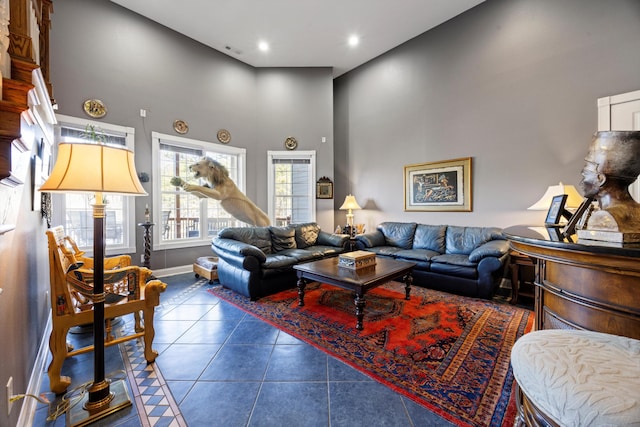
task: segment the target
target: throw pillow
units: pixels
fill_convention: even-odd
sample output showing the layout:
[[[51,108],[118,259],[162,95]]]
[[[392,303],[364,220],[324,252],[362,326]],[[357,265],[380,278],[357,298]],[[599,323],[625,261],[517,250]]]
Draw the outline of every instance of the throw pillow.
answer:
[[[266,255],[271,253],[271,235],[269,229],[271,227],[229,227],[222,230],[218,233],[218,238],[226,238],[240,241],[250,245],[256,246],[259,249]]]
[[[296,249],[295,229],[290,227],[270,227],[271,238],[272,242],[272,249],[274,253],[289,249]]]
[[[320,231],[320,227],[315,223],[307,223],[305,224],[299,224],[295,226],[295,233],[296,247],[302,249],[316,244],[317,239]]]

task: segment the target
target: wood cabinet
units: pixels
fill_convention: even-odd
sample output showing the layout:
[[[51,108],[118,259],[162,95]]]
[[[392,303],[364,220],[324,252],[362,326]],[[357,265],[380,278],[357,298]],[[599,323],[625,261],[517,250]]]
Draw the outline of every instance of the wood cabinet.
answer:
[[[12,164],[12,142],[22,137],[21,122],[22,114],[30,108],[29,92],[36,87],[33,79],[42,79],[45,87],[44,91],[50,99],[45,103],[52,104],[52,87],[49,81],[49,30],[51,25],[50,16],[52,12],[52,0],[9,0],[9,7],[0,8],[0,47],[8,47],[7,52],[0,52],[0,180],[11,178]],[[35,69],[39,69],[39,76],[34,75]],[[38,36],[36,41],[31,38],[34,34]],[[37,29],[32,29],[34,21],[37,25]]]
[[[513,250],[537,259],[535,277],[535,329],[585,329],[640,339],[640,245],[627,245],[620,247],[611,247],[598,244],[573,243],[572,241],[553,241],[544,227],[515,226],[507,228],[503,231]]]

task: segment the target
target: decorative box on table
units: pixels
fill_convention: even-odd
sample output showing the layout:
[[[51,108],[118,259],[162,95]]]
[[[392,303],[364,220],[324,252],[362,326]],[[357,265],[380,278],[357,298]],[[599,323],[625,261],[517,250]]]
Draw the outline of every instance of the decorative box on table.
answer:
[[[376,265],[376,257],[374,253],[359,250],[359,251],[350,252],[339,255],[338,266],[350,269],[354,269],[356,270],[367,267]]]

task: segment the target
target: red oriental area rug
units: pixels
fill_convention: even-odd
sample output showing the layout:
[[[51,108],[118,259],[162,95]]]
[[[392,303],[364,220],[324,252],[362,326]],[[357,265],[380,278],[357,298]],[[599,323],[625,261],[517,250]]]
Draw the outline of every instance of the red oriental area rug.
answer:
[[[208,291],[253,315],[341,360],[459,426],[512,426],[516,415],[514,379],[510,365],[510,352],[515,340],[532,329],[534,316],[531,311],[507,305],[453,295],[419,287],[412,287],[410,301],[404,300],[404,284],[392,282],[367,292],[363,331],[356,330],[355,308],[352,293],[333,286],[316,283],[306,285],[305,306],[299,308],[296,288],[252,302],[247,298],[223,287],[216,287]]]

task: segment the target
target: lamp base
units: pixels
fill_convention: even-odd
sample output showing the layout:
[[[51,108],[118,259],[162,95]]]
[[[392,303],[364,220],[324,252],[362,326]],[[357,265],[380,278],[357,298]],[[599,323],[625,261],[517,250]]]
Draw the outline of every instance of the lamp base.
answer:
[[[89,392],[84,393],[81,400],[69,408],[67,414],[66,423],[67,427],[78,427],[87,425],[112,414],[124,408],[132,405],[129,395],[125,380],[118,380],[109,384],[111,397],[105,406],[95,409],[86,409],[89,397]]]

